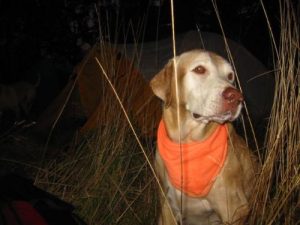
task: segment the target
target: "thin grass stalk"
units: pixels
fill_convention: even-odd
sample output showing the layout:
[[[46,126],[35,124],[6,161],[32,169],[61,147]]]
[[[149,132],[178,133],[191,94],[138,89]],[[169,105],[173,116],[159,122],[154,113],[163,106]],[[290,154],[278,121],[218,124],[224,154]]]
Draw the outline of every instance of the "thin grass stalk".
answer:
[[[229,58],[229,60],[233,68],[234,72],[237,76],[235,77],[237,78],[236,81],[238,87],[243,94],[243,89],[242,89],[238,75],[234,62],[228,43],[226,37],[225,32],[223,28],[222,21],[219,12],[217,4],[215,0],[211,0],[214,10],[216,14],[217,18],[221,31],[222,35],[224,39],[225,46],[227,54]],[[251,118],[250,119],[248,108],[246,102],[244,102],[243,105],[245,109],[246,115],[246,117],[249,122],[251,132],[254,142],[257,152],[258,152],[259,162],[262,163],[261,155],[260,150],[258,146],[258,144],[252,123]],[[247,145],[248,144],[248,140],[247,133],[244,121],[244,116],[242,116],[243,123],[242,123],[246,141]]]
[[[180,163],[181,161],[180,167],[180,171],[181,181],[180,186],[182,190],[183,188],[184,183],[183,166],[182,167],[183,158],[182,146],[181,137],[181,119],[180,110],[179,97],[181,93],[179,91],[178,77],[177,68],[177,60],[176,56],[177,56],[175,28],[175,20],[174,5],[174,1],[170,0],[171,8],[171,15],[172,35],[172,40],[173,60],[173,69],[175,77],[175,87],[177,111],[177,121],[178,133],[179,137],[178,137],[180,148]],[[183,215],[183,195],[181,191],[180,194],[180,214]],[[182,217],[180,217],[180,224],[183,224]],[[174,219],[175,221],[175,215],[172,214]]]
[[[142,145],[137,134],[127,113],[117,92],[112,83],[108,77],[101,63],[98,58],[95,58],[105,77],[107,81],[111,87],[117,100],[118,101],[126,119],[130,127],[131,131],[132,131],[139,146],[142,151],[143,155],[144,155],[145,159],[150,167],[151,170],[153,174],[161,192],[164,198],[167,199],[164,193],[162,186],[156,173],[147,155],[145,150]],[[169,205],[168,207],[170,207]],[[174,219],[175,221],[175,218]]]

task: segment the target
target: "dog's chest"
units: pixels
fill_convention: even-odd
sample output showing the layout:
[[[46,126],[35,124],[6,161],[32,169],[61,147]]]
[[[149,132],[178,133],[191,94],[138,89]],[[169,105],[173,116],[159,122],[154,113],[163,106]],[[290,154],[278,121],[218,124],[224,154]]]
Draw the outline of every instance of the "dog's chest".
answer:
[[[166,183],[167,189],[167,198],[168,198],[171,205],[172,209],[180,213],[182,211],[185,213],[194,214],[198,214],[202,212],[204,213],[212,210],[212,208],[210,204],[207,200],[206,198],[202,198],[190,197],[186,195],[177,189],[173,187],[173,186],[168,179]]]

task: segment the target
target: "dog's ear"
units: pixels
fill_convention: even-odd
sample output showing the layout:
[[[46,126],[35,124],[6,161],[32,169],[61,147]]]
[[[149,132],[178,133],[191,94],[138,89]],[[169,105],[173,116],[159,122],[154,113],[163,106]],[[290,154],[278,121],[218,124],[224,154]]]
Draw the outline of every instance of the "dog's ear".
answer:
[[[154,77],[150,82],[150,85],[155,95],[164,101],[166,105],[169,105],[170,102],[172,97],[171,85],[172,81],[173,71],[174,66],[173,65],[173,60],[169,60],[169,61],[161,71],[157,74]]]

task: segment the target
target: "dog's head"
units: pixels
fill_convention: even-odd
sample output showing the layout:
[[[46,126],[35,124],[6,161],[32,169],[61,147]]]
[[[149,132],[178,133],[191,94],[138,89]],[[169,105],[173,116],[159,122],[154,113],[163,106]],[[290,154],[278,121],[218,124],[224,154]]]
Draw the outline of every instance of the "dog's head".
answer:
[[[231,66],[225,59],[213,53],[202,50],[194,50],[181,54],[171,61],[152,79],[150,84],[155,95],[162,99],[165,103],[165,107],[172,106],[176,106],[175,70],[174,65],[176,63],[178,89],[179,93],[179,104],[181,108],[187,112],[192,119],[206,123],[212,121],[223,123],[226,121],[232,121],[238,117],[242,107],[243,96],[240,91],[235,88],[233,84],[235,79],[235,75]]]

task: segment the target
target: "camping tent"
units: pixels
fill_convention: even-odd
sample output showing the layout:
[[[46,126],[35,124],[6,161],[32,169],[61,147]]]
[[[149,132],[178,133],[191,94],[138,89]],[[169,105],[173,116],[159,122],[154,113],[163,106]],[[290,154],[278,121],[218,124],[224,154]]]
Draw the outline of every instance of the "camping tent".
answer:
[[[101,42],[96,44],[82,61],[74,70],[74,74],[66,87],[57,98],[57,99],[41,117],[37,125],[37,129],[43,130],[51,126],[60,113],[62,106],[66,106],[62,118],[79,116],[83,116],[87,119],[79,130],[83,133],[101,126],[113,122],[116,118],[115,113],[121,110],[99,64],[96,60],[97,58],[121,99],[125,109],[137,125],[137,128],[141,130],[143,134],[151,136],[155,134],[156,127],[161,115],[161,105],[158,99],[155,98],[148,84],[148,80],[159,71],[172,56],[172,41],[170,38],[153,42],[149,42],[137,44],[123,44],[115,45],[108,43]],[[207,50],[215,52],[230,60],[235,66],[236,70],[252,121],[257,129],[261,129],[262,122],[268,117],[272,104],[274,85],[274,77],[267,70],[263,64],[241,45],[227,38],[227,48],[223,37],[217,34],[191,31],[183,34],[177,35],[176,44],[178,54],[185,51],[196,48],[203,48]],[[67,103],[65,105],[68,94],[72,93]],[[228,49],[230,50],[232,57],[231,59],[228,54]]]
[[[121,100],[123,106],[127,113],[137,126],[137,128],[145,135],[154,136],[157,123],[161,116],[161,108],[159,100],[155,98],[148,84],[140,73],[133,65],[133,61],[128,59],[122,54],[112,45],[108,43],[96,43],[80,64],[76,66],[69,82],[61,93],[41,116],[37,123],[35,130],[39,132],[47,130],[58,120],[67,120],[68,118],[85,117],[86,120],[80,129],[80,133],[85,133],[101,126],[109,124],[116,120],[125,120],[123,113],[117,118],[117,112],[121,112],[121,108],[112,89],[104,75],[105,72]],[[101,66],[103,66],[104,72],[102,71]]]

